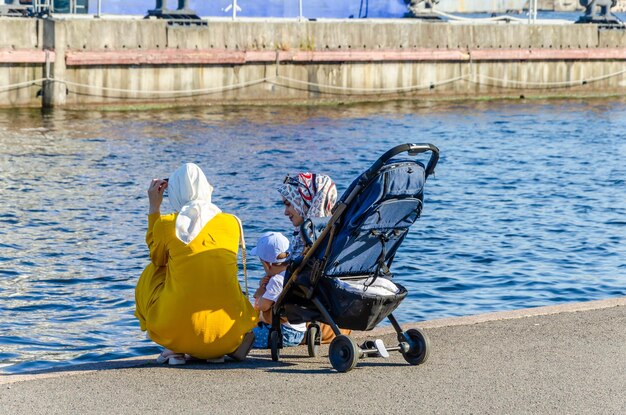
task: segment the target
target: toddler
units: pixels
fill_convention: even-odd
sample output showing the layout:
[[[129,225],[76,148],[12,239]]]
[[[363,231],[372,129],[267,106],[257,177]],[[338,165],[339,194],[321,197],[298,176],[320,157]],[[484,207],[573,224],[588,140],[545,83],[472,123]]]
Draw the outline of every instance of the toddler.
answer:
[[[284,275],[288,265],[287,261],[289,248],[289,240],[279,232],[268,232],[261,236],[251,254],[258,256],[262,263],[266,275],[261,281],[260,286],[254,294],[255,302],[254,308],[260,311],[260,322],[253,330],[255,335],[254,348],[269,348],[268,341],[271,324],[271,317],[272,307],[282,291],[284,282]],[[306,323],[291,324],[287,321],[282,321],[281,326],[284,347],[295,346],[299,345],[303,339],[306,331]]]

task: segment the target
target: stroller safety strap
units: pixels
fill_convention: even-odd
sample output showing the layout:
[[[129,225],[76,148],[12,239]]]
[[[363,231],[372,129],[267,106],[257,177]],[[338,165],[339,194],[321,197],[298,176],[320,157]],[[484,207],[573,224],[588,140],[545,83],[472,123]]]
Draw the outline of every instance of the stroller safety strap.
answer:
[[[386,244],[390,239],[388,235],[382,232],[372,230],[371,232],[373,236],[377,236],[382,246],[381,251],[377,259],[376,263],[377,263],[375,271],[370,282],[365,284],[365,290],[371,286],[381,274],[381,270],[386,277],[391,273],[385,261],[387,255]]]

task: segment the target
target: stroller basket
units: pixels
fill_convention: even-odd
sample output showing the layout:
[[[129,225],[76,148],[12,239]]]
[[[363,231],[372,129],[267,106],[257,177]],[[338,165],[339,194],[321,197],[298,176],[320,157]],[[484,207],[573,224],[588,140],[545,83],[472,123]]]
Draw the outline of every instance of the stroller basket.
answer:
[[[370,278],[343,280],[335,278],[323,278],[320,282],[320,294],[323,303],[327,305],[329,313],[334,316],[336,324],[343,328],[355,330],[371,330],[396,309],[408,293],[404,287],[385,278],[379,277],[372,283]]]

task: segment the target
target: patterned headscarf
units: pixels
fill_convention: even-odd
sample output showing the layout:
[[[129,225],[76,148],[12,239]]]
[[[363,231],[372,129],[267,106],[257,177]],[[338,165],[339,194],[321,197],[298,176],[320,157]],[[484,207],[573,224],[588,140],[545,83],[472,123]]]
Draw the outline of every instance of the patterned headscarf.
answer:
[[[297,213],[304,219],[330,216],[337,199],[337,192],[335,184],[330,177],[325,175],[307,172],[305,173],[300,173],[294,176],[287,176],[282,184],[278,188],[279,193],[288,201],[293,205]],[[299,255],[304,247],[299,227],[296,227],[291,243],[292,255]]]

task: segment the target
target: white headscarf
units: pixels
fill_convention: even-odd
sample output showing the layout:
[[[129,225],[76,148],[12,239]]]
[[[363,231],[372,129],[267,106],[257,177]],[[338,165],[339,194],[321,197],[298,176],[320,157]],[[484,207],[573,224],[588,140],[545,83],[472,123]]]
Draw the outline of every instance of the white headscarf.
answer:
[[[200,168],[196,165],[192,163],[185,163],[170,175],[168,185],[168,191],[170,203],[174,210],[179,212],[176,222],[176,237],[184,243],[189,244],[195,238],[209,221],[216,215],[222,211],[211,202],[211,197],[213,188]]]

